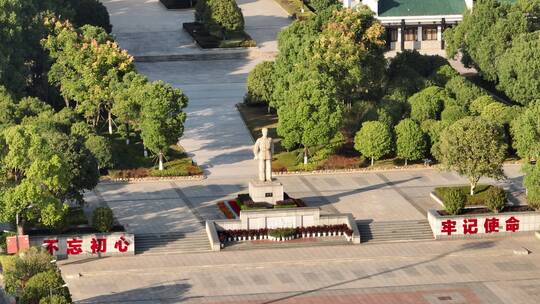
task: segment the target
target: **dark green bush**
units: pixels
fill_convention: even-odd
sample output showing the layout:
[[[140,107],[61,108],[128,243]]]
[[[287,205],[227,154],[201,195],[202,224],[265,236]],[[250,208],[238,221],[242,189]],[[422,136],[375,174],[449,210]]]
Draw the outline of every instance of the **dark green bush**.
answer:
[[[396,55],[390,62],[389,71],[390,76],[393,77],[401,74],[402,70],[406,67],[410,68],[416,71],[420,76],[425,77],[429,76],[436,70],[440,67],[449,63],[446,59],[440,56],[434,55],[421,55],[418,51],[414,50],[404,50]]]
[[[487,94],[487,92],[462,76],[455,76],[447,82],[445,88],[450,92],[451,96],[455,98],[459,103],[463,105],[467,105],[479,97]]]
[[[113,219],[113,214],[112,210],[108,207],[99,207],[94,210],[93,217],[93,225],[96,230],[103,233],[108,232],[112,230],[114,218]]]
[[[442,121],[446,121],[450,123],[456,122],[456,121],[461,119],[467,116],[468,114],[465,108],[462,107],[457,105],[452,105],[454,106],[445,107],[445,108],[441,113],[441,119]]]
[[[112,145],[110,141],[106,138],[102,136],[89,134],[85,142],[86,147],[92,154],[96,159],[99,169],[109,168],[113,167],[113,158]]]
[[[53,296],[48,296],[44,298],[42,298],[39,302],[39,304],[66,304],[70,303],[64,296],[58,295],[51,295]]]
[[[444,87],[448,81],[454,77],[459,75],[459,73],[455,70],[448,64],[445,64],[436,69],[429,77],[429,80],[433,82],[435,84],[439,86]]]
[[[8,293],[12,295],[16,295],[18,291],[22,289],[25,284],[30,278],[39,273],[48,271],[55,270],[55,265],[51,263],[52,257],[49,253],[40,248],[32,247],[26,251],[15,256],[11,259],[2,263],[5,288]]]
[[[65,298],[69,297],[69,293],[68,289],[61,286],[65,283],[59,273],[53,270],[48,271],[39,273],[35,275],[30,278],[25,286],[21,297],[20,302],[21,303],[29,304],[40,303],[40,299],[42,299],[50,295],[52,290],[52,294],[61,295]]]
[[[270,230],[268,234],[273,237],[279,238],[280,237],[287,237],[294,236],[296,232],[296,229],[294,228],[278,228]]]
[[[198,0],[195,9],[195,20],[202,23],[207,30],[211,33],[220,35],[224,38],[231,32],[244,31],[244,19],[242,13],[235,0]]]
[[[332,7],[338,8],[342,6],[342,2],[338,0],[309,0],[309,6],[318,12],[321,11],[328,9]]]
[[[197,1],[195,0],[160,0],[161,3],[168,9],[179,9],[190,8],[194,7]]]
[[[80,27],[84,25],[89,25],[98,26],[104,28],[109,34],[112,30],[112,26],[110,22],[110,17],[106,7],[98,0],[70,0],[70,5],[74,8],[75,14],[73,22]]]
[[[445,209],[449,214],[456,215],[460,213],[465,206],[466,204],[467,198],[465,194],[460,190],[458,189],[452,188],[447,191],[445,195],[442,199],[443,199]]]
[[[503,188],[493,186],[489,188],[486,192],[486,199],[485,201],[486,207],[496,213],[497,213],[502,210],[505,206],[507,199],[506,193]]]

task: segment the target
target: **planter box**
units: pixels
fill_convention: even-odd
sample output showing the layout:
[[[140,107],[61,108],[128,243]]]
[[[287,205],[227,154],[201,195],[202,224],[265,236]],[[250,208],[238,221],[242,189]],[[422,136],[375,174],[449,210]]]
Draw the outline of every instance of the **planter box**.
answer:
[[[529,211],[521,212],[485,213],[481,214],[441,216],[437,210],[428,210],[427,217],[435,239],[458,238],[472,238],[498,236],[507,236],[523,232],[532,233],[540,228],[540,212]]]

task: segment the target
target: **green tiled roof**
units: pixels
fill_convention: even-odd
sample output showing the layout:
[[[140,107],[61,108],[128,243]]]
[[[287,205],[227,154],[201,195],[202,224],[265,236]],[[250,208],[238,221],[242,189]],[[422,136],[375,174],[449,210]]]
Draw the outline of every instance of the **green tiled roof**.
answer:
[[[461,14],[466,10],[465,0],[379,0],[378,5],[378,15],[381,17],[410,16],[446,15],[457,15]]]

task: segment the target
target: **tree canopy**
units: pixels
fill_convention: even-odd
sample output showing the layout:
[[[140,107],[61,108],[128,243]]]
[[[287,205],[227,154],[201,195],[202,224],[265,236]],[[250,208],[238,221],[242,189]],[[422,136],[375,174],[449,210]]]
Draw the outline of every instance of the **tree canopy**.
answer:
[[[446,93],[442,88],[435,86],[431,86],[415,94],[408,99],[408,101],[411,107],[411,118],[419,122],[429,119],[438,119],[443,108],[444,103],[445,99],[449,98]]]
[[[403,119],[400,123],[396,125],[395,129],[396,139],[396,153],[398,157],[404,159],[407,166],[407,160],[417,160],[422,159],[425,155],[427,151],[427,145],[425,136],[420,127],[416,122],[411,119]]]
[[[513,145],[516,149],[518,154],[521,158],[539,160],[540,158],[540,101],[531,104],[511,123],[511,132],[513,140]]]
[[[471,186],[471,195],[472,195],[479,180],[483,176],[494,178],[500,178],[504,177],[502,165],[506,155],[507,147],[504,141],[504,137],[501,129],[492,123],[478,117],[468,117],[458,121],[442,132],[439,145],[440,153],[440,161],[444,168],[455,171],[459,174],[468,178]]]
[[[371,158],[371,165],[373,165],[375,160],[391,153],[393,149],[392,140],[392,134],[388,126],[381,122],[377,121],[369,121],[364,123],[363,122],[361,129],[356,134],[354,140],[354,145],[355,149],[367,157]]]

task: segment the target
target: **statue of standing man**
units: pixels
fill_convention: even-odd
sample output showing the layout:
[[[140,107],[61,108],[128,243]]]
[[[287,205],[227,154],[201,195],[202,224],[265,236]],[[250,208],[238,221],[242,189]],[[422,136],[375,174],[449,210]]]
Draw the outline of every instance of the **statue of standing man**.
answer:
[[[272,156],[274,151],[274,147],[273,143],[272,138],[268,137],[268,129],[263,127],[262,132],[262,137],[258,138],[253,147],[254,159],[259,161],[259,172],[258,176],[260,181],[272,181],[272,173],[271,166]]]

